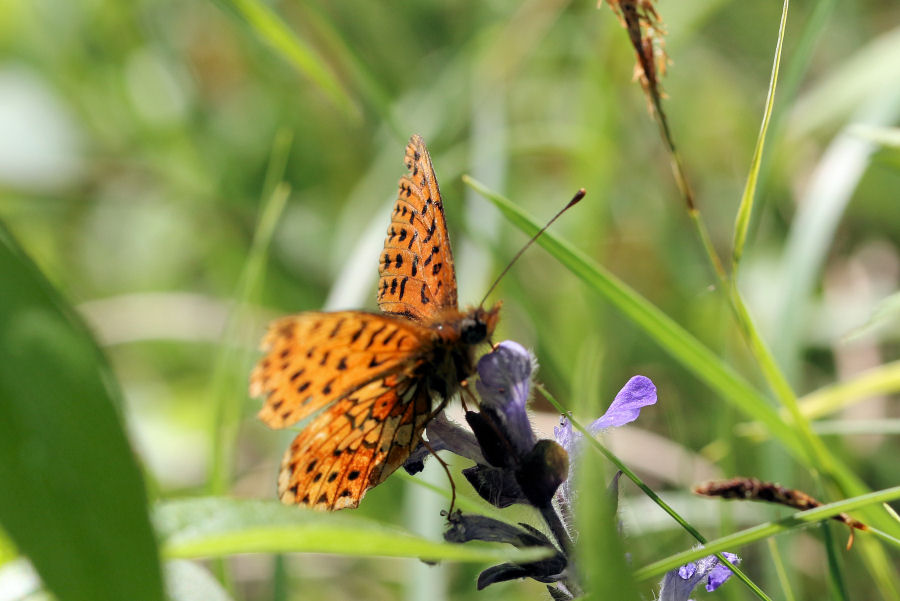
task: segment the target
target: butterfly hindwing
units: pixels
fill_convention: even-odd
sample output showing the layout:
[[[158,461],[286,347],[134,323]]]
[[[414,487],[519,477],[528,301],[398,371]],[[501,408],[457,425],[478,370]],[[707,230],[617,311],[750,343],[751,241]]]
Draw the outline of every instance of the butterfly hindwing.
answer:
[[[446,309],[457,309],[457,288],[452,254],[444,216],[443,205],[430,157],[421,137],[413,135],[407,145],[405,160],[409,173],[400,179],[398,198],[394,207],[379,264],[378,303],[383,312],[403,315],[425,323]]]
[[[279,482],[279,496],[283,502],[307,505],[315,509],[333,510],[356,506],[369,488],[378,484],[401,465],[421,438],[424,427],[431,415],[431,398],[419,380],[407,374],[396,374],[370,383],[349,396],[340,400],[317,417],[296,437],[283,458]]]
[[[283,428],[304,419],[330,403],[346,397],[375,379],[400,371],[408,370],[419,360],[418,353],[430,336],[430,331],[410,321],[391,316],[353,311],[329,313],[308,312],[280,319],[272,324],[261,345],[268,352],[251,373],[250,396],[264,396],[266,400],[259,414],[260,419],[272,428]]]

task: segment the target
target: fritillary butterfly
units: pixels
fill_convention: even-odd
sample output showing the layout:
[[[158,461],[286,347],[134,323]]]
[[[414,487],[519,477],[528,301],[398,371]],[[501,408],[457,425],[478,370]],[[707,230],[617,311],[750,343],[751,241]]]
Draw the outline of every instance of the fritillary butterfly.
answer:
[[[382,313],[355,311],[300,313],[273,322],[261,345],[266,354],[251,373],[250,395],[266,399],[258,417],[272,428],[285,428],[317,413],[294,440],[282,459],[277,491],[281,500],[327,511],[357,506],[367,491],[383,481],[402,464],[421,439],[426,423],[435,416],[468,376],[474,373],[474,348],[490,336],[498,320],[499,304],[488,310],[478,307],[463,312],[458,309],[456,278],[440,192],[423,138],[413,135],[406,148],[405,161],[408,173],[402,177],[379,264],[377,300]]]

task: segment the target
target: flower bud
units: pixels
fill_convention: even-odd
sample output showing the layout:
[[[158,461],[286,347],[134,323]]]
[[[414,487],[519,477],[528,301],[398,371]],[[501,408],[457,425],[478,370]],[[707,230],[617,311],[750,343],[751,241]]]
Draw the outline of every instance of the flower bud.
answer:
[[[537,442],[532,449],[524,458],[516,474],[516,478],[519,485],[531,504],[537,507],[542,507],[548,505],[557,489],[568,475],[569,463],[568,453],[562,446],[553,440],[543,439]]]

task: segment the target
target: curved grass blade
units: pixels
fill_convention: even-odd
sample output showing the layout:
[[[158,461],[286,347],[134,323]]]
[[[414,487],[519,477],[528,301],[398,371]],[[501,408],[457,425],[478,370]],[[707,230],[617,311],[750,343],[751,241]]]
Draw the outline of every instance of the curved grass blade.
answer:
[[[0,303],[0,524],[22,553],[29,557],[46,587],[61,601],[163,601],[163,586],[156,545],[148,515],[144,483],[118,413],[121,398],[104,357],[76,313],[50,285],[7,230],[0,223],[0,268],[4,285]]]
[[[327,61],[292,30],[287,25],[281,17],[268,6],[258,0],[216,0],[219,4],[238,17],[239,21],[251,28],[256,35],[280,54],[285,60],[319,87],[344,113],[358,119],[361,111],[336,76],[327,65]]]
[[[784,35],[789,5],[789,0],[784,0],[775,53],[764,113],[752,159],[749,172],[735,222],[734,245],[732,258],[733,264],[732,277],[740,261],[743,251],[751,218],[758,178],[768,129],[773,110],[778,77],[780,66]]]
[[[252,243],[235,292],[236,307],[229,315],[215,360],[211,386],[214,417],[209,482],[210,493],[221,493],[227,490],[232,469],[232,453],[240,422],[242,405],[246,398],[247,369],[256,334],[248,316],[249,302],[258,289],[263,276],[270,243],[290,193],[290,186],[281,182],[293,137],[287,130],[283,130],[276,136],[263,190],[263,201]]]
[[[546,250],[622,313],[684,366],[744,414],[763,422],[773,435],[792,453],[805,462],[805,453],[795,433],[784,424],[765,397],[692,335],[622,281],[579,251],[546,231],[537,241]],[[541,228],[533,220],[507,199],[492,192],[476,181],[464,176],[464,181],[497,206],[510,221],[530,237]]]
[[[794,426],[784,422],[762,394],[692,335],[618,278],[550,232],[546,232],[537,240],[539,244],[571,271],[607,300],[679,362],[741,412],[762,422],[772,437],[776,439],[797,459],[805,465],[817,469],[822,467],[810,458],[805,446]],[[464,181],[496,205],[511,222],[529,236],[541,229],[537,223],[509,200],[487,189],[481,184],[464,175]],[[826,447],[816,448],[819,455],[826,460],[831,476],[837,481],[845,495],[856,496],[869,491],[858,476]]]
[[[688,550],[671,556],[638,569],[634,576],[639,580],[645,580],[656,577],[672,569],[715,552],[728,550],[733,552],[740,547],[778,534],[796,529],[811,523],[827,520],[836,515],[880,503],[885,503],[900,498],[900,486],[899,486],[824,505],[811,510],[797,512],[783,519],[758,525],[708,542],[701,548]],[[872,532],[882,539],[900,547],[900,542],[871,529],[865,533]]]
[[[574,428],[584,436],[584,440],[600,453],[647,495],[647,497],[663,510],[687,532],[702,544],[706,542],[705,537],[685,519],[673,509],[633,472],[630,468],[608,449],[553,397],[545,387],[539,385],[537,388],[546,399],[562,414],[566,415]],[[745,584],[757,597],[766,601],[770,601],[769,597],[737,566],[731,566],[733,574]],[[716,553],[722,563],[728,563],[727,558],[720,553]]]
[[[436,542],[419,537],[402,529],[344,513],[323,513],[275,502],[208,497],[165,502],[156,507],[155,518],[164,554],[167,558],[201,558],[220,557],[237,553],[271,553],[294,552],[329,553],[350,556],[404,557],[469,562],[516,561],[533,561],[548,557],[547,548],[516,549],[506,545],[468,543],[464,545]]]

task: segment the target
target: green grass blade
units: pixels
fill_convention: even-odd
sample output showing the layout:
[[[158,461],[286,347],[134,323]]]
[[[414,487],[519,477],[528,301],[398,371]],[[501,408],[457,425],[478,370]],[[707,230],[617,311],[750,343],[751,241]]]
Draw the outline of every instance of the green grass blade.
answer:
[[[359,119],[360,113],[359,109],[340,81],[327,65],[327,61],[289,27],[280,16],[264,3],[258,0],[217,0],[218,3],[234,14],[260,38],[275,50],[298,71],[307,77],[315,84],[343,111],[349,116]]]
[[[248,376],[247,363],[248,349],[253,347],[253,337],[247,315],[248,303],[259,287],[264,271],[271,240],[290,193],[289,186],[280,182],[283,175],[291,143],[291,136],[285,129],[276,138],[264,187],[264,205],[261,210],[252,244],[235,292],[235,309],[229,316],[215,361],[211,387],[212,402],[215,408],[211,455],[209,490],[213,493],[226,492],[231,473],[232,455],[241,417],[241,409],[246,398]]]
[[[104,357],[82,322],[27,257],[4,225],[0,222],[0,266],[4,287],[0,300],[0,523],[21,552],[28,556],[48,589],[61,601],[162,601],[163,587],[157,549],[148,514],[145,488],[137,462],[125,435],[118,409],[122,399]]]
[[[546,388],[541,385],[536,386],[541,393],[561,414],[565,414],[574,428],[584,436],[584,440],[600,453],[639,488],[651,500],[664,511],[684,529],[700,543],[706,543],[706,538],[670,506],[634,473],[630,468],[608,449],[560,404]],[[736,566],[733,566],[732,571],[758,598],[769,601],[769,597]],[[723,563],[727,563],[727,559],[719,553],[719,558]]]
[[[831,384],[806,395],[799,400],[800,412],[809,420],[814,420],[864,401],[873,396],[900,392],[900,361],[894,361],[870,369],[844,381]],[[742,435],[762,438],[766,436],[764,427],[758,423],[738,424],[737,431]],[[792,417],[786,409],[779,409],[782,418],[790,423]],[[890,426],[893,420],[881,420]],[[858,420],[853,420],[855,425]]]
[[[773,538],[767,539],[767,549],[772,560],[775,570],[777,579],[781,587],[785,601],[796,601],[792,588],[790,579],[786,570],[783,558],[777,544]]]
[[[412,130],[410,125],[405,122],[405,116],[394,110],[393,100],[381,81],[376,78],[358,52],[322,10],[313,3],[304,3],[300,8],[309,25],[326,48],[333,60],[346,75],[351,87],[360,97],[369,109],[376,113],[379,120],[387,125],[397,140],[405,143]]]
[[[743,252],[751,218],[760,168],[768,129],[773,110],[779,71],[789,4],[789,0],[784,0],[775,53],[764,113],[752,159],[749,172],[738,211],[735,224],[733,256],[733,274],[739,263]]]
[[[803,397],[800,402],[801,410],[810,420],[840,410],[874,395],[883,394],[894,394],[900,391],[900,360],[884,364],[861,373],[848,380],[824,387]]]
[[[764,396],[728,365],[687,331],[615,276],[551,233],[546,232],[537,240],[547,251],[608,301],[686,368],[741,412],[763,423],[766,430],[803,464],[817,469],[821,467],[810,458],[805,444],[811,437],[815,440],[817,457],[822,460],[841,487],[843,494],[853,496],[864,493],[868,490],[858,476],[817,439],[806,434],[807,440],[803,440],[793,426],[783,421]],[[465,175],[463,180],[496,205],[510,221],[528,235],[536,234],[540,227],[533,219],[507,199],[494,193]]]
[[[806,457],[794,432],[783,423],[765,397],[692,335],[618,278],[548,231],[537,240],[547,251],[608,301],[685,367],[743,413],[763,422],[773,435],[798,458]],[[511,222],[528,235],[538,233],[540,226],[510,201],[492,192],[470,178],[464,176],[464,181],[497,206]]]
[[[848,601],[846,583],[841,568],[841,564],[838,558],[839,552],[834,535],[828,523],[822,522],[820,529],[824,548],[826,553],[828,569],[826,572],[829,589],[831,592],[830,598],[840,601]]]
[[[634,576],[640,581],[660,576],[667,571],[715,552],[726,551],[735,552],[739,547],[785,532],[797,529],[807,524],[822,521],[838,514],[880,503],[885,503],[900,498],[900,486],[894,487],[818,507],[814,509],[795,513],[783,519],[758,525],[708,542],[701,548],[688,550],[671,556],[638,569]],[[857,532],[858,537],[865,536],[867,532]]]
[[[383,524],[347,513],[323,513],[295,506],[288,506],[275,502],[208,497],[165,502],[156,507],[155,518],[164,554],[167,558],[198,558],[221,557],[238,553],[271,553],[294,552],[325,553],[363,557],[405,557],[470,562],[534,561],[548,556],[547,548],[517,549],[505,544],[469,543],[463,545],[431,541],[417,536],[397,527]]]

